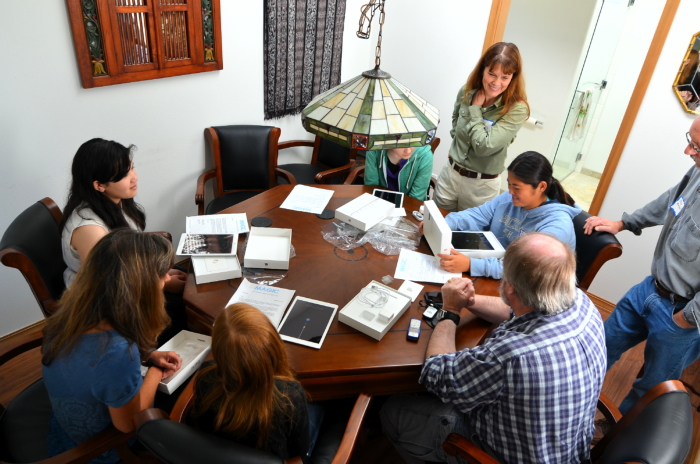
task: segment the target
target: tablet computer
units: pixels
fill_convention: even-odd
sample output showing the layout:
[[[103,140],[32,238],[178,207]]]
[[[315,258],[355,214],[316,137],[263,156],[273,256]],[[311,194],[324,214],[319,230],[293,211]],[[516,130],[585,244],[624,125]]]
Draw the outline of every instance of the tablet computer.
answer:
[[[337,310],[337,305],[324,302],[303,297],[297,296],[293,302],[291,307],[280,324],[278,331],[283,340],[318,349],[320,349]]]
[[[470,257],[476,258],[493,257],[503,257],[505,250],[493,233],[489,231],[453,231],[451,243],[454,249]]]
[[[389,190],[377,189],[373,189],[373,196],[377,197],[389,202],[394,203],[395,207],[399,208],[403,207],[404,194],[401,192],[397,192]]]
[[[188,234],[184,233],[181,237],[176,253],[178,255],[200,256],[203,255],[235,255],[238,239],[237,234]]]

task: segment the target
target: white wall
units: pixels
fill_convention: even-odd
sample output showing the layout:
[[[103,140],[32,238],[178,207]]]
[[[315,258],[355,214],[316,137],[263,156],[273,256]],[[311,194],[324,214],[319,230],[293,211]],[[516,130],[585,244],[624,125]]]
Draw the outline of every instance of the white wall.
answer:
[[[238,124],[273,124],[282,128],[282,140],[307,138],[298,116],[265,122],[263,118],[263,15],[262,2],[222,1],[224,71],[199,74],[85,90],[80,85],[65,2],[4,1],[0,22],[0,61],[6,65],[0,75],[0,160],[0,232],[31,203],[48,195],[63,208],[70,179],[70,163],[78,145],[95,136],[139,146],[135,159],[140,180],[137,200],[146,208],[149,230],[168,230],[176,236],[184,230],[184,216],[196,214],[194,195],[196,178],[211,162],[205,161],[203,128],[213,125]],[[452,105],[456,93],[480,54],[491,2],[433,2],[427,15],[424,2],[417,0],[388,2],[383,39],[383,68],[440,109],[443,119],[438,131],[444,145],[439,150],[435,170],[439,170],[446,158]],[[0,337],[43,318],[37,304],[19,272],[0,265]],[[373,67],[375,40],[366,41],[355,38],[362,0],[347,0],[342,73],[342,81]],[[31,34],[21,18],[31,18]],[[283,154],[282,163],[298,157]],[[378,32],[377,17],[372,32]],[[298,156],[308,158],[309,152]]]
[[[513,144],[509,147],[506,165],[517,155],[528,150],[538,151],[551,160],[553,156],[568,111],[572,93],[580,71],[585,50],[583,45],[588,43],[592,29],[591,20],[593,14],[599,11],[600,1],[563,2],[559,0],[512,0],[503,40],[515,43],[519,48],[522,56],[527,95],[533,117],[544,122],[544,126],[524,125]]]
[[[700,6],[700,0],[682,0],[646,94],[602,207],[600,215],[617,221],[624,211],[631,212],[657,197],[664,191],[678,183],[684,174],[692,165],[688,156],[683,154],[686,145],[685,136],[694,117],[684,112],[672,90],[673,81],[692,36],[698,29],[696,14]],[[628,232],[622,232],[617,236],[624,248],[622,256],[605,264],[590,287],[591,292],[615,303],[632,286],[636,284],[649,274],[653,252],[661,227],[646,229],[639,238]],[[642,7],[639,14],[651,13],[642,6],[648,2],[638,2],[633,8]]]

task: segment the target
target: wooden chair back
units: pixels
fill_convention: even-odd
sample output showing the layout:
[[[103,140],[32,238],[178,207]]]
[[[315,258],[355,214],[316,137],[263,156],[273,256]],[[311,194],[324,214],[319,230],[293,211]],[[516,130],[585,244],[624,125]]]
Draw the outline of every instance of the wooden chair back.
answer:
[[[63,273],[67,266],[63,260],[60,225],[62,214],[60,209],[51,198],[44,198],[22,212],[9,226],[0,240],[0,261],[6,266],[18,269],[26,279],[45,317],[50,316],[56,309],[56,303],[65,289]]]

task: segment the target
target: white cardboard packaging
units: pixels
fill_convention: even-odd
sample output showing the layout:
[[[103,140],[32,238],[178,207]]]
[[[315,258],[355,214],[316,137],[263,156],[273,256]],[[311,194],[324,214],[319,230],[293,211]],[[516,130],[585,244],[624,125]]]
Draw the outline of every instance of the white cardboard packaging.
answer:
[[[359,301],[359,294],[354,297],[338,314],[338,320],[377,340],[381,339],[405,312],[411,303],[411,298],[393,289],[375,281],[371,281],[365,288],[369,288],[373,287],[385,291],[388,295],[387,303],[382,308],[374,308],[367,304]]]
[[[175,390],[181,386],[184,381],[197,371],[202,362],[211,350],[211,337],[193,332],[183,330],[174,337],[159,348],[158,351],[175,351],[182,359],[182,363],[181,367],[175,374],[159,383],[158,390],[167,394],[172,394]],[[148,368],[142,367],[142,375],[145,375]]]
[[[223,256],[201,257],[193,256],[191,259],[195,277],[196,284],[201,284],[225,280],[238,278],[242,276],[239,259],[235,256]]]
[[[394,203],[389,202],[368,193],[365,193],[355,199],[336,209],[335,214],[336,218],[353,226],[363,231],[367,230],[393,214],[395,207]]]
[[[426,200],[424,203],[425,209],[424,214],[423,233],[435,257],[439,263],[440,259],[436,254],[449,254],[452,247],[451,242],[452,236],[452,232],[445,219],[440,212],[437,206],[433,200]]]
[[[255,268],[278,269],[285,270],[289,269],[290,251],[292,229],[272,228],[251,227],[244,259],[244,266],[248,268]]]

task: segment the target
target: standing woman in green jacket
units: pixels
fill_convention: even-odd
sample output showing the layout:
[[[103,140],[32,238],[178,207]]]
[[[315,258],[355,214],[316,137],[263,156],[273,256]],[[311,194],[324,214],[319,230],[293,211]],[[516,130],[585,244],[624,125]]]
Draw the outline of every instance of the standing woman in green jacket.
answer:
[[[385,150],[375,150],[366,152],[364,179],[365,185],[377,185],[390,190],[398,191],[422,201],[426,200],[430,179],[432,174],[433,156],[430,145],[415,148],[411,147]]]
[[[459,211],[478,206],[494,198],[499,194],[501,183],[500,175],[504,170],[508,147],[514,140],[518,131],[529,116],[529,112],[522,73],[522,60],[517,46],[511,43],[500,42],[491,46],[482,56],[463,87],[459,90],[453,111],[451,135],[453,139],[449,152],[448,162],[441,172],[436,185],[435,200],[439,206],[449,211]]]

